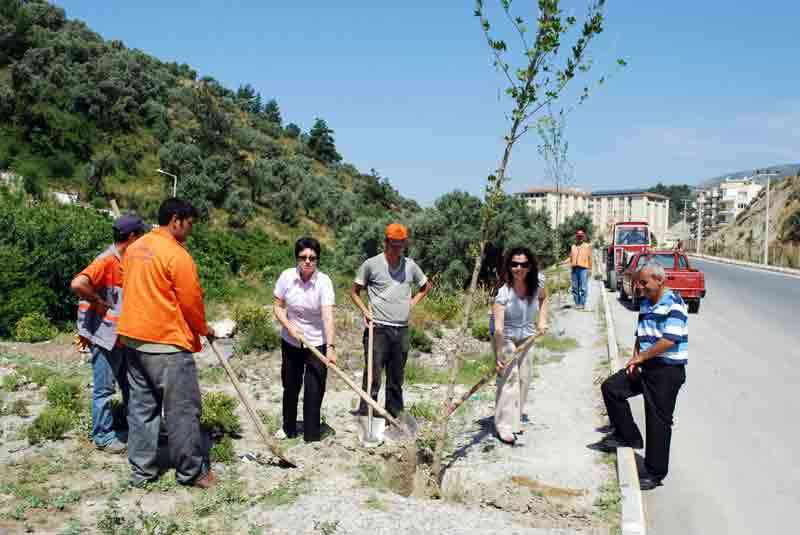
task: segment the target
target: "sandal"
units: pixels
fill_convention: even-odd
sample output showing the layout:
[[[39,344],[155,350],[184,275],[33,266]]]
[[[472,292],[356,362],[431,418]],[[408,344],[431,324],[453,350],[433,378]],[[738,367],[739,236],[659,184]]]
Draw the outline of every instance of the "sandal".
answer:
[[[512,434],[510,439],[505,436],[501,435],[501,434],[496,432],[495,435],[498,440],[504,444],[513,446],[516,442],[516,437]]]

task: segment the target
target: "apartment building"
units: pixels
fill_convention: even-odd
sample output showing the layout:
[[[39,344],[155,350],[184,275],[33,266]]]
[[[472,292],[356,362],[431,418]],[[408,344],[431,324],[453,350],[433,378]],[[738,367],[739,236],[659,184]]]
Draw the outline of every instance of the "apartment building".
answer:
[[[747,207],[759,194],[764,186],[755,182],[751,176],[739,179],[726,179],[717,186],[707,189],[697,191],[696,212],[692,218],[692,235],[696,235],[698,219],[702,213],[702,223],[703,235],[707,236],[724,226],[734,222],[737,215]]]
[[[658,239],[665,237],[669,226],[669,197],[649,192],[642,189],[594,191],[590,193],[574,188],[562,188],[557,192],[555,188],[543,187],[541,188],[531,188],[516,195],[524,199],[531,210],[547,209],[550,215],[552,225],[563,223],[565,219],[579,212],[587,213],[591,218],[596,232],[609,239],[614,223],[622,221],[646,221]],[[560,205],[558,220],[556,222],[556,207]]]
[[[591,193],[588,207],[596,233],[599,232],[609,240],[614,224],[623,221],[647,221],[651,231],[658,240],[663,240],[667,235],[669,224],[670,201],[668,197],[641,189],[597,190]]]
[[[562,223],[568,218],[578,212],[588,212],[589,194],[579,189],[573,188],[557,188],[543,187],[541,188],[531,188],[517,195],[525,200],[531,210],[548,210],[551,221],[551,225],[556,226]]]

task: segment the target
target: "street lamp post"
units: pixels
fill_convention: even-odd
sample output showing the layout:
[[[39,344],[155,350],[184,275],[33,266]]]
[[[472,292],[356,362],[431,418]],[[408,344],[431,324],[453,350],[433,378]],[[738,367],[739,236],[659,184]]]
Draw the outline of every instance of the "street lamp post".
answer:
[[[177,181],[178,177],[175,175],[171,173],[165,171],[159,168],[156,171],[161,174],[169,176],[173,178],[173,197],[177,197]]]
[[[767,265],[769,264],[769,223],[770,217],[769,213],[770,193],[770,186],[771,178],[769,175],[767,181],[766,195],[765,218],[765,227],[764,250],[764,264]]]

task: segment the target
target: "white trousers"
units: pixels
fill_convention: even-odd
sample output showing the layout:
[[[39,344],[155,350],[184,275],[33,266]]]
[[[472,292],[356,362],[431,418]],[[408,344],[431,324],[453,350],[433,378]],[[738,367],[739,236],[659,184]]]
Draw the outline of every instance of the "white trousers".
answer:
[[[495,427],[497,432],[503,434],[509,434],[518,432],[522,430],[522,415],[531,385],[534,355],[534,345],[526,352],[511,366],[506,366],[498,376],[496,381],[497,389],[495,409]],[[511,340],[505,339],[503,346],[503,359],[507,364],[512,358],[515,347],[522,344],[524,340]]]

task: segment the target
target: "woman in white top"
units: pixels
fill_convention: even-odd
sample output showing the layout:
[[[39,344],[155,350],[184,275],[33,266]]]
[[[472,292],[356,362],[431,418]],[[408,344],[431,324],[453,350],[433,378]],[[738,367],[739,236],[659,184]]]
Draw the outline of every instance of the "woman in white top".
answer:
[[[305,442],[319,441],[321,437],[320,420],[320,411],[325,390],[327,367],[312,354],[308,347],[299,341],[301,337],[305,344],[312,345],[325,355],[330,362],[336,363],[336,355],[334,342],[335,334],[333,311],[335,300],[333,285],[329,277],[317,269],[320,257],[320,244],[316,239],[305,237],[297,241],[295,247],[297,266],[283,271],[276,283],[274,294],[274,314],[282,326],[282,363],[281,374],[283,389],[283,431],[288,438],[297,435],[297,407],[300,390],[305,382],[303,414],[303,429]]]
[[[537,331],[544,334],[547,325],[548,305],[544,276],[538,272],[537,261],[528,248],[518,247],[510,250],[506,255],[502,284],[495,298],[492,310],[494,346],[498,375],[495,414],[495,427],[498,440],[512,446],[523,432],[522,417],[532,377],[533,347],[519,357],[513,365],[508,365],[516,348]],[[533,326],[538,311],[538,317],[536,331]]]

